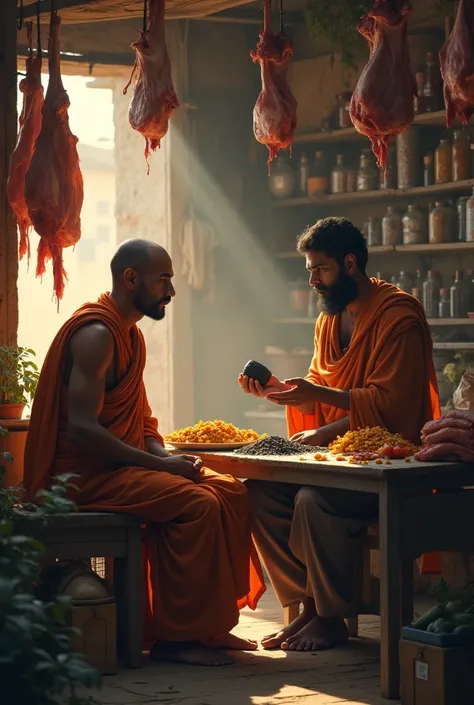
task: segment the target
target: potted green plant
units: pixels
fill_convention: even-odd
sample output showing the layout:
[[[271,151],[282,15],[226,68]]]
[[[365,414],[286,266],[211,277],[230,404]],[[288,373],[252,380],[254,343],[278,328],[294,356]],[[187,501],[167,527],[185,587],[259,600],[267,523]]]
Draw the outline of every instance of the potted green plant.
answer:
[[[33,359],[35,352],[29,348],[5,345],[0,347],[0,419],[16,420],[21,418],[25,405],[33,400],[39,377],[38,368]]]

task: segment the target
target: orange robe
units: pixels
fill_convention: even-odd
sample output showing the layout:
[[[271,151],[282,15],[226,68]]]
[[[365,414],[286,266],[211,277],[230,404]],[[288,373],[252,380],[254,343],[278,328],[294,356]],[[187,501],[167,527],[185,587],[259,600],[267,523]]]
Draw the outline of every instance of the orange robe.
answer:
[[[95,321],[105,323],[113,335],[119,384],[106,395],[98,422],[121,441],[145,451],[145,436],[152,436],[163,442],[147,401],[143,377],[146,355],[143,335],[137,326],[127,329],[113,300],[105,294],[97,302],[84,305],[61,328],[51,346],[44,363],[33,407],[25,453],[25,487],[30,498],[49,483],[52,477],[65,473],[78,473],[73,482],[78,488],[72,497],[82,510],[121,512],[137,515],[147,522],[143,556],[144,584],[149,588],[145,606],[145,645],[159,639],[176,641],[209,638],[227,633],[238,623],[238,609],[247,605],[254,609],[265,588],[261,568],[251,537],[250,528],[251,518],[247,492],[243,484],[231,477],[203,470],[196,483],[167,473],[136,467],[115,467],[82,452],[69,442],[67,431],[67,390],[62,382],[62,372],[67,348],[72,335],[83,325]]]
[[[441,415],[435,369],[433,364],[431,335],[422,306],[415,298],[401,291],[396,286],[373,279],[376,287],[357,318],[351,341],[346,353],[342,355],[339,339],[340,316],[319,315],[316,323],[314,355],[307,378],[316,384],[338,389],[350,390],[350,411],[315,402],[313,414],[303,414],[295,408],[287,407],[287,419],[289,436],[304,430],[316,429],[350,415],[350,430],[373,426],[381,426],[415,443],[420,444],[420,432],[426,422]],[[439,572],[440,563],[438,554],[425,555],[422,565],[423,572]]]

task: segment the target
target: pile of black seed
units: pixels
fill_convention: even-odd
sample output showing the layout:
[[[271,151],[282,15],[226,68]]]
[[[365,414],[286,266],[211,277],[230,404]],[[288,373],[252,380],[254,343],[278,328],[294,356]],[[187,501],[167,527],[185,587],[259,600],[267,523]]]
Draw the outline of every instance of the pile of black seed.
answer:
[[[302,455],[310,453],[314,454],[317,452],[327,452],[327,449],[315,446],[305,445],[290,441],[277,436],[268,436],[248,445],[235,450],[234,453],[242,455],[261,456],[281,456]]]

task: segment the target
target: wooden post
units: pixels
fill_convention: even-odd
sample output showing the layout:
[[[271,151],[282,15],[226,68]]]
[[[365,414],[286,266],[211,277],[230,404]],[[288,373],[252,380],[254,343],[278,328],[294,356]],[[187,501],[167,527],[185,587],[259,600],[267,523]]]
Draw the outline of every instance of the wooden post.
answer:
[[[17,39],[16,12],[17,0],[1,0],[0,5],[0,345],[15,345],[17,341],[18,323],[18,291],[17,287],[18,271],[18,256],[17,229],[15,219],[6,199],[6,185],[10,155],[15,145],[17,125]]]

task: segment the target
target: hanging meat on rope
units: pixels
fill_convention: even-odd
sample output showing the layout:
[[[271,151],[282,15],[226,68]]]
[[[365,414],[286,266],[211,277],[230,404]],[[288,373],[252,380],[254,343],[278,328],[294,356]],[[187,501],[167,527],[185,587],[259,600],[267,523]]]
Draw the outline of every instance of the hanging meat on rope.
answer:
[[[454,25],[450,35],[439,53],[441,72],[444,82],[444,97],[446,109],[446,127],[452,127],[458,115],[463,125],[467,125],[471,116],[474,112],[474,0],[460,0]]]
[[[268,167],[279,151],[287,148],[291,150],[293,136],[297,123],[296,109],[297,103],[289,87],[287,75],[289,62],[293,56],[293,48],[291,40],[284,34],[282,0],[280,0],[280,31],[277,35],[272,33],[271,11],[271,0],[264,0],[264,28],[260,33],[256,49],[251,52],[251,57],[255,63],[260,62],[261,69],[262,90],[255,105],[253,113],[253,129],[257,141],[267,146],[269,152]]]
[[[356,129],[371,140],[378,166],[386,167],[388,141],[408,128],[414,119],[414,97],[418,94],[411,65],[407,34],[407,17],[411,7],[409,0],[376,0],[374,7],[359,23],[358,31],[368,42],[370,53],[368,62],[360,76],[350,103],[350,117]]]
[[[147,0],[145,0],[143,30],[139,30],[139,39],[131,45],[136,51],[135,63],[129,83],[123,90],[124,96],[137,70],[137,75],[129,110],[129,121],[131,126],[145,138],[145,157],[149,173],[148,159],[150,152],[160,147],[161,141],[168,131],[169,120],[175,109],[179,107],[179,101],[174,89],[171,72],[171,67],[165,40],[165,0],[149,0],[149,14],[147,10]]]
[[[32,49],[33,23],[27,23],[28,56],[26,62],[26,76],[20,81],[19,89],[23,95],[23,101],[21,113],[19,117],[19,130],[16,145],[11,155],[6,189],[9,202],[17,220],[20,238],[19,247],[20,259],[27,253],[29,261],[30,255],[30,246],[29,235],[32,225],[25,198],[25,179],[33,154],[36,141],[41,129],[42,119],[42,109],[44,101],[43,88],[41,82],[41,68],[42,62],[39,23],[38,21],[37,53],[35,57]]]
[[[54,10],[51,14],[48,48],[49,81],[42,113],[42,126],[26,178],[26,200],[31,221],[40,238],[38,250],[37,276],[41,276],[45,271],[45,260],[52,259],[54,282],[54,292],[58,305],[63,295],[67,275],[63,266],[62,252],[64,248],[75,245],[81,237],[81,224],[80,217],[83,200],[83,182],[77,150],[78,139],[71,132],[68,118],[69,98],[62,82],[60,70],[60,45],[59,41],[60,19]]]

